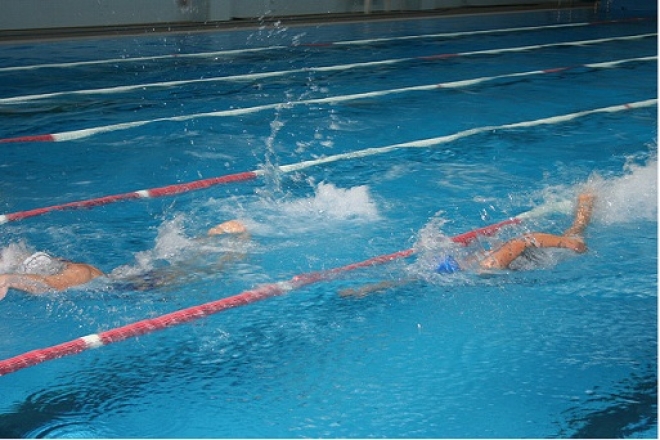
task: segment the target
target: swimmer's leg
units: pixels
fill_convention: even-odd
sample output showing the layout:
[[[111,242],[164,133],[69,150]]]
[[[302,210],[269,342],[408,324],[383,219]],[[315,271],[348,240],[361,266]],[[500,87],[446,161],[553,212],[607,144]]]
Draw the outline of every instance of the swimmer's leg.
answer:
[[[384,281],[367,285],[357,288],[349,288],[343,289],[338,292],[340,296],[345,297],[363,297],[370,294],[377,293],[381,293],[392,288],[398,287],[407,284],[413,280],[407,279],[395,281]]]

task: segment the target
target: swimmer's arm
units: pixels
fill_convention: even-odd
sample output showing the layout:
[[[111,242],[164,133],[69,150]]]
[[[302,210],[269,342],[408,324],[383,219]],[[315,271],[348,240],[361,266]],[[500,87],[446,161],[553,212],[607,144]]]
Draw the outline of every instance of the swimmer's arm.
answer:
[[[544,233],[531,233],[508,241],[481,261],[480,265],[482,269],[503,269],[509,266],[509,264],[517,258],[528,248],[563,248],[570,249],[578,253],[582,253],[586,252],[586,246],[584,242],[581,238],[562,236]]]
[[[51,290],[51,286],[46,283],[43,276],[26,274],[0,274],[0,299],[3,299],[6,295],[9,288],[20,290],[32,294],[42,294]]]
[[[48,276],[29,274],[0,274],[0,300],[5,297],[9,288],[20,290],[28,293],[37,295],[46,293],[53,290],[62,291],[74,286],[86,283],[93,279],[103,275],[101,271],[93,266],[79,263],[68,263],[63,272],[59,274]]]

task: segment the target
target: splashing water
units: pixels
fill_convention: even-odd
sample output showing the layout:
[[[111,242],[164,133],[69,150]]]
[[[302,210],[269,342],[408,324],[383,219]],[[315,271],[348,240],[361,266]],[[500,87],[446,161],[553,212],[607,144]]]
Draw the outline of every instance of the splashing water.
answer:
[[[15,272],[22,262],[35,251],[31,249],[22,241],[15,243],[11,243],[0,250],[0,273],[8,273]]]
[[[278,108],[276,117],[270,124],[271,131],[266,141],[266,154],[263,163],[261,167],[264,172],[265,189],[259,191],[263,197],[273,198],[282,192],[282,181],[281,172],[279,166],[275,143],[275,140],[280,130],[284,127],[284,123],[279,120],[279,114],[280,108]]]
[[[118,279],[138,276],[163,266],[175,266],[183,264],[193,264],[198,263],[203,266],[205,257],[227,252],[244,252],[248,243],[238,240],[232,240],[233,236],[228,236],[224,239],[220,237],[208,238],[204,236],[196,237],[187,235],[185,226],[186,216],[181,214],[172,219],[164,221],[158,229],[158,233],[153,248],[135,253],[135,263],[118,267],[112,271],[111,277]]]
[[[657,221],[657,158],[651,159],[645,164],[636,163],[635,158],[629,158],[624,168],[625,174],[616,178],[604,179],[596,175],[589,184],[594,187],[597,197],[597,201],[594,213],[594,220],[609,225],[621,223],[627,223],[642,220]]]
[[[460,269],[467,269],[470,253],[479,251],[472,246],[468,249],[464,246],[456,243],[447,235],[443,231],[443,226],[449,221],[444,217],[445,213],[441,211],[436,213],[426,225],[419,231],[417,239],[413,247],[415,251],[416,258],[405,270],[408,277],[422,279],[428,282],[442,284],[455,282],[455,280],[465,278],[459,274],[449,277],[436,273],[437,266],[448,257],[460,261]]]
[[[377,204],[371,195],[368,186],[359,186],[345,189],[339,188],[329,183],[321,183],[315,186],[313,196],[293,199],[261,199],[247,207],[247,211],[241,217],[247,225],[249,230],[259,235],[282,235],[293,236],[321,229],[326,230],[335,226],[344,225],[348,222],[371,222],[379,220],[380,216]]]
[[[359,186],[347,189],[338,188],[332,184],[320,183],[316,188],[314,197],[306,198],[283,203],[281,209],[285,215],[296,216],[321,217],[325,219],[336,220],[364,219],[373,220],[378,219],[378,210],[376,204],[371,198],[368,186]]]

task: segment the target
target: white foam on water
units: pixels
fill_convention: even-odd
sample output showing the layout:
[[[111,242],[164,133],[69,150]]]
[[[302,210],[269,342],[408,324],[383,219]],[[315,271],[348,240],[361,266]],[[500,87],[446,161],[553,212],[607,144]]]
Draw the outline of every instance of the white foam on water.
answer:
[[[316,187],[314,196],[290,201],[283,202],[280,207],[281,211],[288,216],[306,216],[312,218],[319,217],[329,220],[374,220],[379,218],[377,206],[370,194],[368,186],[363,185],[346,189],[339,188],[332,184],[320,183]]]
[[[251,233],[264,236],[283,236],[295,238],[307,233],[345,227],[352,224],[361,224],[381,220],[378,204],[372,195],[368,186],[363,185],[349,188],[340,188],[331,183],[310,184],[314,187],[314,194],[306,197],[291,197],[287,195],[280,197],[261,197],[256,201],[231,209],[227,208],[226,202],[218,200],[209,205],[212,210],[214,205],[220,204],[219,211],[225,212],[230,211],[245,224]]]
[[[24,260],[34,252],[34,250],[28,247],[26,243],[21,241],[15,243],[11,243],[0,249],[0,273],[12,273],[16,271]]]
[[[444,217],[445,213],[441,210],[431,218],[419,232],[414,247],[416,258],[406,269],[409,275],[415,278],[421,278],[432,282],[440,280],[442,282],[450,281],[455,277],[442,277],[436,273],[436,268],[440,262],[449,256],[462,260],[465,253],[465,248],[452,241],[450,237],[443,232],[443,227],[449,220]]]
[[[594,213],[594,221],[610,225],[614,224],[635,222],[640,220],[657,221],[658,198],[657,187],[657,158],[650,159],[645,163],[639,163],[635,157],[629,157],[625,165],[623,175],[609,178],[603,178],[598,175],[593,176],[588,185],[594,188],[597,198]]]

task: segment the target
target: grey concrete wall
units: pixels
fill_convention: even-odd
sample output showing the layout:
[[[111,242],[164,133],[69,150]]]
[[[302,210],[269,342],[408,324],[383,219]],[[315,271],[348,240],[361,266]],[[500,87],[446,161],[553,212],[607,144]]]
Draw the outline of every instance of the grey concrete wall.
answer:
[[[0,0],[0,30],[18,30],[118,26],[149,24],[184,23],[198,23],[276,16],[320,14],[329,13],[365,13],[365,1],[371,12],[404,10],[409,11],[471,6],[495,5],[530,4],[538,3],[538,0]]]
[[[207,20],[211,0],[0,0],[0,30],[79,27],[113,26],[122,25],[135,25],[145,23],[193,22]]]

